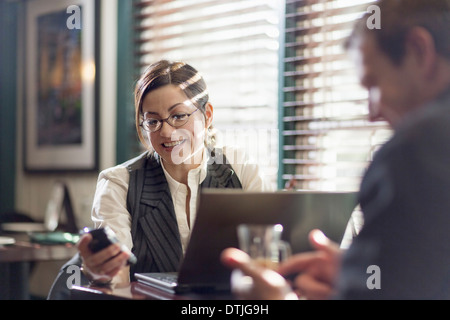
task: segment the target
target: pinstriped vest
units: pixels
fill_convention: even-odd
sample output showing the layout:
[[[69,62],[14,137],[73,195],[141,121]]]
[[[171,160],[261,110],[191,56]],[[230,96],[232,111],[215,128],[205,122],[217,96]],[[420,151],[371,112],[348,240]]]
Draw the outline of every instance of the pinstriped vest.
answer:
[[[127,167],[130,174],[130,179],[127,200],[127,206],[131,216],[131,233],[133,241],[133,246],[132,250],[138,260],[136,265],[131,266],[131,275],[133,280],[135,272],[166,272],[177,271],[182,257],[182,248],[171,193],[157,154],[144,154],[129,161]],[[223,155],[221,149],[215,149],[212,153],[212,159],[221,159],[220,164],[214,162],[207,165],[207,175],[200,188],[242,188],[240,181]]]

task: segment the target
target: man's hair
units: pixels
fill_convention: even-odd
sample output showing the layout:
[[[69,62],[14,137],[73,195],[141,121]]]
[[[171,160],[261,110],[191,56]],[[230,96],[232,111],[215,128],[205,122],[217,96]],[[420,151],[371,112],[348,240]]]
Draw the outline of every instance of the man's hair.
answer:
[[[388,55],[394,63],[400,64],[403,59],[405,52],[405,42],[409,31],[415,27],[421,27],[427,30],[433,37],[437,53],[449,59],[450,59],[450,0],[381,0],[375,3],[380,9],[381,15],[381,29],[369,29],[367,26],[367,21],[371,14],[367,13],[356,23],[352,33],[345,44],[346,48],[351,47],[356,38],[370,34],[374,35],[378,45],[382,51]]]

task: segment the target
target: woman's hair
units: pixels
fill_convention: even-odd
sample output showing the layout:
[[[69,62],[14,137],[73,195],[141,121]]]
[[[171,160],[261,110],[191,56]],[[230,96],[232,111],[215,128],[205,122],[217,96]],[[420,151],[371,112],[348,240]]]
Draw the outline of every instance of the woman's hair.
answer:
[[[405,54],[405,45],[408,32],[414,27],[421,27],[426,29],[433,37],[437,52],[444,57],[450,60],[450,0],[381,0],[375,3],[380,8],[381,16],[381,22],[380,29],[369,29],[366,23],[372,14],[366,13],[356,24],[352,34],[347,41],[345,45],[347,48],[351,47],[355,39],[362,35],[373,34],[381,50],[389,56],[394,63],[399,64],[402,62]]]
[[[135,88],[135,122],[138,135],[141,142],[148,147],[146,140],[143,135],[140,126],[143,117],[142,106],[145,96],[152,91],[167,85],[176,85],[185,93],[188,99],[205,115],[205,107],[209,98],[207,87],[203,78],[197,70],[191,66],[183,62],[171,62],[166,60],[162,60],[152,64],[146,69],[137,82]],[[215,143],[215,137],[212,126],[210,125],[205,143],[207,147],[213,147]]]

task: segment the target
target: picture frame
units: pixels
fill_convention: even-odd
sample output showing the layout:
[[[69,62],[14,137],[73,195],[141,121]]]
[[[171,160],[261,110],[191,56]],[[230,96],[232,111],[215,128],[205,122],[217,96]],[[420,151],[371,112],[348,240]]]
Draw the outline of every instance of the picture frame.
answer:
[[[35,0],[26,2],[25,49],[25,103],[23,115],[24,139],[24,171],[29,172],[45,172],[94,171],[98,170],[98,131],[97,127],[98,117],[98,58],[96,43],[98,43],[98,26],[96,17],[98,9],[97,0]]]

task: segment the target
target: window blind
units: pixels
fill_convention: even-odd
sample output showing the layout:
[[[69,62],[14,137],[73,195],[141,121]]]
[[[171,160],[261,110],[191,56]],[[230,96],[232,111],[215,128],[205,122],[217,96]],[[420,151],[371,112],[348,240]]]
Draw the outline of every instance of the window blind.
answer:
[[[244,148],[255,161],[276,181],[278,169],[278,76],[279,54],[279,18],[282,8],[283,1],[262,0],[134,0],[134,14],[136,77],[151,63],[161,59],[185,61],[201,72],[208,86],[210,101],[214,108],[214,126],[217,131],[218,145],[232,145]]]
[[[294,179],[297,189],[334,190],[357,190],[363,173],[375,150],[390,137],[391,132],[385,122],[368,122],[367,117],[367,92],[358,83],[354,65],[345,52],[343,42],[350,33],[355,20],[375,1],[353,0],[287,0],[285,10],[284,48],[282,82],[280,86],[281,93],[280,112],[282,118],[280,136],[282,143],[280,162],[280,175],[282,184]]]

